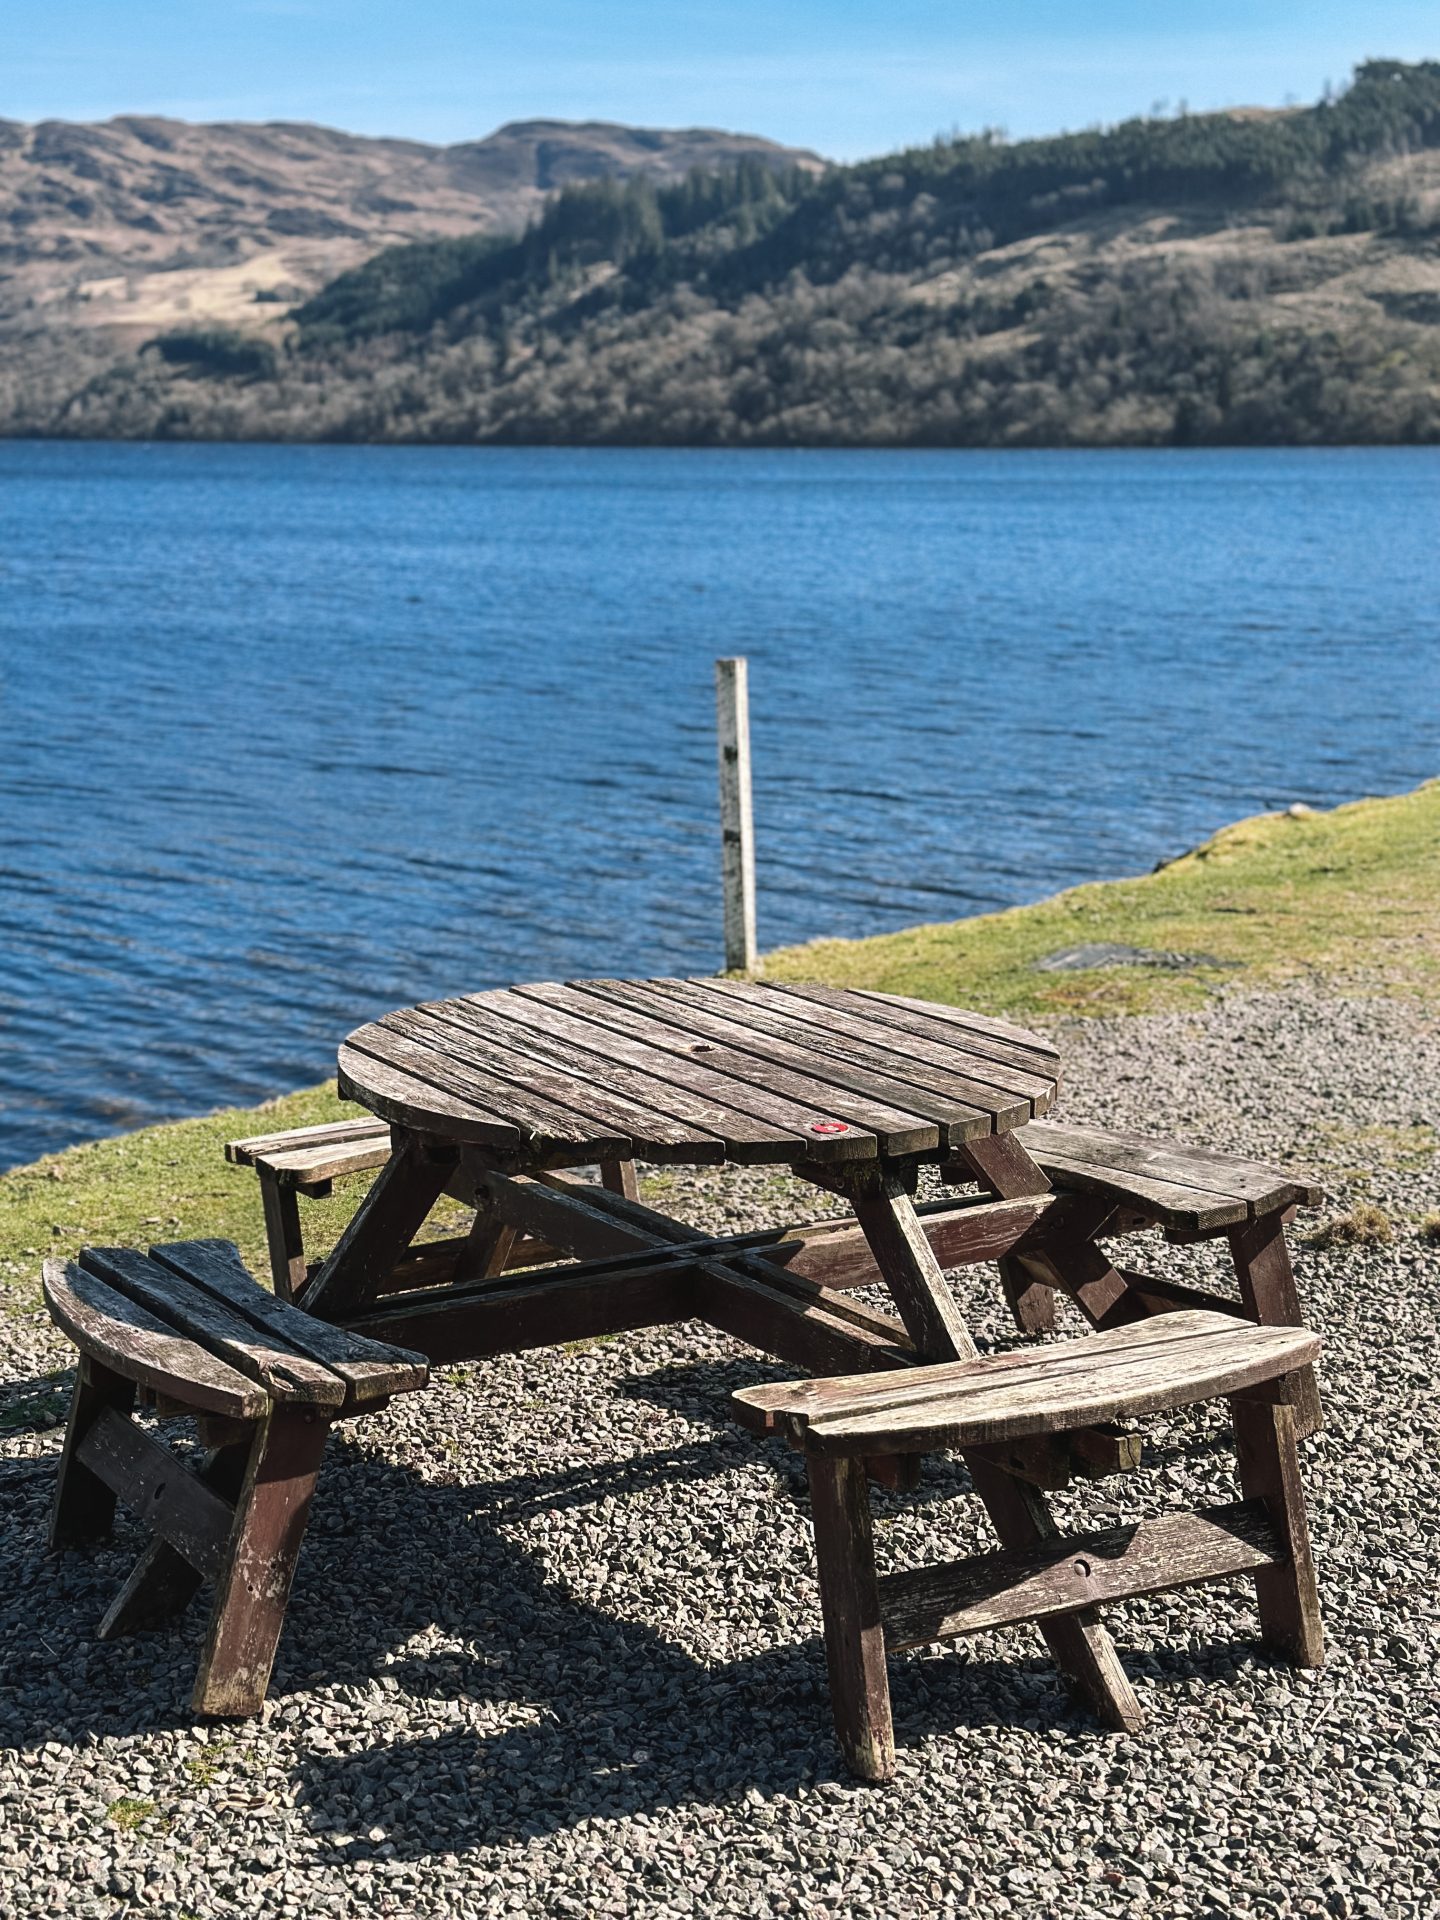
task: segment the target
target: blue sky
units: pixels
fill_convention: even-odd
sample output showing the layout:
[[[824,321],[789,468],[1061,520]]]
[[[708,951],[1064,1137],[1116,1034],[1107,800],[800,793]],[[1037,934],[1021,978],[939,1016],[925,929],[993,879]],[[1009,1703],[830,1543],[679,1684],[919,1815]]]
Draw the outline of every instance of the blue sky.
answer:
[[[946,130],[999,124],[1016,136],[1111,120],[1183,100],[1193,108],[1312,99],[1364,57],[1440,58],[1440,11],[1433,0],[1307,0],[994,0],[524,0],[61,0],[4,0],[0,7],[0,117],[94,119],[129,111],[205,119],[309,119],[368,133],[447,141],[478,137],[508,119],[547,116],[748,129],[848,159],[919,141]]]

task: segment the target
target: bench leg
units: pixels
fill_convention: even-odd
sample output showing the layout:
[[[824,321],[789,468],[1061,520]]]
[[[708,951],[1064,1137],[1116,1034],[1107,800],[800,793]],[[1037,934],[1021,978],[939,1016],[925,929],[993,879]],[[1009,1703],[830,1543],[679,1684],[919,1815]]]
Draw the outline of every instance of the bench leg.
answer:
[[[1246,1312],[1257,1324],[1298,1326],[1304,1324],[1284,1229],[1294,1209],[1272,1212],[1229,1231],[1228,1241]],[[1297,1438],[1305,1438],[1323,1426],[1323,1411],[1314,1369],[1310,1366],[1299,1377],[1299,1388],[1294,1405]]]
[[[826,1653],[835,1726],[847,1764],[862,1779],[876,1783],[891,1779],[895,1769],[894,1743],[870,1508],[863,1461],[854,1458],[807,1455]]]
[[[1120,1731],[1136,1731],[1145,1724],[1145,1716],[1107,1630],[1094,1609],[1088,1609],[1037,1623],[1055,1662],[1077,1696],[1087,1703],[1105,1725]],[[1055,1536],[1060,1532],[1040,1491],[1000,1469],[967,1453],[964,1461],[1004,1547],[1023,1550]]]
[[[1258,1569],[1255,1576],[1263,1642],[1298,1667],[1317,1668],[1324,1663],[1323,1633],[1296,1442],[1295,1408],[1291,1404],[1233,1397],[1230,1404],[1234,1425],[1241,1491],[1246,1498],[1262,1499],[1290,1548],[1287,1562]],[[1291,1376],[1297,1384],[1304,1376]]]
[[[258,1171],[274,1294],[281,1301],[295,1301],[305,1288],[307,1275],[296,1190],[281,1185],[273,1170],[261,1165]]]
[[[111,1640],[161,1625],[183,1611],[203,1584],[203,1576],[166,1539],[152,1538],[102,1619],[97,1633],[101,1640]],[[233,1503],[242,1484],[250,1448],[247,1442],[212,1449],[196,1475],[201,1482]]]
[[[117,1495],[76,1457],[76,1451],[96,1417],[108,1406],[127,1418],[134,1406],[136,1384],[83,1354],[78,1357],[76,1380],[50,1521],[49,1546],[58,1550],[107,1537],[112,1530]]]
[[[615,1159],[600,1162],[600,1179],[603,1188],[628,1200],[638,1201],[638,1182],[634,1159]]]
[[[1035,1277],[1019,1259],[1007,1256],[997,1262],[1003,1292],[1017,1328],[1026,1333],[1046,1332],[1055,1329],[1055,1289]]]
[[[276,1408],[259,1424],[247,1458],[225,1565],[221,1573],[192,1701],[197,1713],[241,1717],[258,1712],[264,1699],[329,1428],[329,1420],[312,1409]]]

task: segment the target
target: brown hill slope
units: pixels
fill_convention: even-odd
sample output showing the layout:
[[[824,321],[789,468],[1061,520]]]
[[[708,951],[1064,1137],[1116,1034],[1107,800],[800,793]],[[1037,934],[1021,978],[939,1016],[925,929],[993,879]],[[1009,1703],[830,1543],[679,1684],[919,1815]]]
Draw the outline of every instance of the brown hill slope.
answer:
[[[0,334],[7,359],[19,354],[36,366],[64,359],[99,363],[170,327],[199,324],[247,328],[263,325],[346,269],[384,247],[429,236],[519,229],[552,190],[577,182],[642,174],[662,179],[752,156],[819,172],[819,158],[744,134],[537,120],[510,124],[481,140],[441,148],[399,139],[370,139],[308,124],[197,124],[135,116],[92,125],[51,121],[32,126],[0,120]]]

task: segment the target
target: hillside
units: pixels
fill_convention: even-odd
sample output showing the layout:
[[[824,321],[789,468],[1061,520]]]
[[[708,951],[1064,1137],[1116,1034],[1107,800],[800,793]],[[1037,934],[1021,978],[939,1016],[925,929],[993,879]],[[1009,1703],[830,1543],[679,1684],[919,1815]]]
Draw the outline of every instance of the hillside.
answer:
[[[1440,440],[1440,64],[1372,61],[1342,94],[1309,108],[1162,118],[1013,144],[988,134],[824,171],[741,160],[670,183],[640,178],[565,186],[515,237],[487,229],[382,251],[355,265],[249,340],[210,327],[173,327],[95,379],[41,394],[0,376],[0,419],[9,431],[73,435],[597,443],[1025,445]]]
[[[7,392],[44,385],[40,409],[62,399],[94,371],[133,353],[155,334],[193,324],[263,332],[338,274],[388,247],[429,237],[519,230],[553,192],[571,184],[643,174],[663,180],[753,156],[763,163],[820,170],[820,159],[749,136],[540,120],[509,124],[486,138],[446,147],[356,136],[309,124],[193,124],[160,118],[126,117],[96,125],[48,122],[30,126],[0,119],[0,344]]]

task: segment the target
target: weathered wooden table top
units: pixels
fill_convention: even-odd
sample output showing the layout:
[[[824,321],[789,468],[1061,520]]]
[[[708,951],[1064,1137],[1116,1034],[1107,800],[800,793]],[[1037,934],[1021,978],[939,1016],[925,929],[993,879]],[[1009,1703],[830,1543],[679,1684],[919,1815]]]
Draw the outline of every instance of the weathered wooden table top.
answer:
[[[492,1149],[499,1156],[576,1162],[637,1157],[660,1163],[824,1163],[928,1154],[1022,1126],[1051,1107],[1059,1086],[1059,1055],[1051,1043],[1027,1030],[957,1008],[869,992],[714,979],[543,983],[470,995],[393,1012],[349,1034],[339,1053],[339,1091],[399,1126]]]

